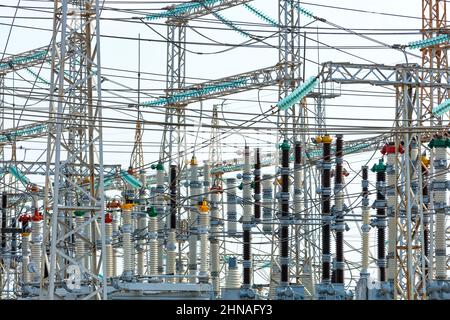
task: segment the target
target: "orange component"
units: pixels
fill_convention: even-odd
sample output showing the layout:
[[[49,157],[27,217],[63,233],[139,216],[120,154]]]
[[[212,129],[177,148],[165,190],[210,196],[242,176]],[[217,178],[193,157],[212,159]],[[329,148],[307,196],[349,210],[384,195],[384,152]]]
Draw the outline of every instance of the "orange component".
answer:
[[[208,208],[207,201],[205,200],[203,200],[201,205],[199,207],[199,211],[203,213],[205,213],[209,211],[209,206]]]
[[[129,203],[124,203],[126,204],[122,204],[121,208],[124,210],[132,210],[133,206],[133,204]]]

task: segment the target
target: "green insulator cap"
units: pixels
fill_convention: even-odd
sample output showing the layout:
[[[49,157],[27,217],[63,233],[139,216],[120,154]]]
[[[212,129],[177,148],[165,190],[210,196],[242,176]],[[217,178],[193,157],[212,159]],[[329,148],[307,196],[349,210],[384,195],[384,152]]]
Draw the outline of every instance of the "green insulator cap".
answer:
[[[280,144],[279,148],[282,150],[290,150],[290,146],[288,140],[284,140],[282,144]]]
[[[147,209],[147,214],[151,217],[157,217],[157,212],[155,208],[156,207],[151,207]]]
[[[373,172],[385,172],[386,170],[386,165],[384,163],[383,159],[380,159],[378,164],[374,164],[371,170]]]
[[[156,170],[161,171],[165,170],[164,169],[164,167],[162,163],[158,163],[156,166]]]
[[[434,138],[436,139],[432,139],[428,145],[431,148],[445,148],[450,147],[450,139],[438,138]]]
[[[255,183],[253,180],[251,183],[251,188],[254,189],[255,187]]]
[[[241,183],[238,187],[239,190],[242,190],[243,188],[243,183]]]
[[[78,211],[74,211],[74,215],[80,217],[84,216],[86,212],[85,211],[81,211],[77,210]]]

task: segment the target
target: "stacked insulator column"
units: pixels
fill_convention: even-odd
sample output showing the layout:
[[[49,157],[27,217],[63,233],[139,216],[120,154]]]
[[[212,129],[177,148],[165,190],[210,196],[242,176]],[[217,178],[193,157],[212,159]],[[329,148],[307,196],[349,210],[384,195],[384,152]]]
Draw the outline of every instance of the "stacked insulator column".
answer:
[[[229,236],[235,236],[237,232],[237,213],[236,208],[237,204],[236,189],[236,178],[226,178],[227,190],[227,232]]]
[[[122,219],[123,223],[122,228],[122,235],[123,257],[123,276],[122,274],[124,280],[131,281],[134,272],[133,263],[133,255],[132,257],[133,248],[131,236],[132,224],[131,226],[132,220],[132,210],[133,206],[130,202],[122,205]]]
[[[142,186],[139,190],[139,203],[137,215],[137,227],[138,231],[137,235],[138,239],[137,254],[137,272],[139,276],[144,275],[145,271],[145,260],[147,248],[146,244],[146,240],[148,235],[148,230],[147,226],[148,224],[147,219],[147,215],[145,211],[146,197],[145,187],[146,185],[145,170],[140,169],[139,173],[140,181]]]
[[[121,206],[119,201],[117,200],[113,200],[109,202],[108,201],[107,206],[106,206],[109,212],[106,214],[109,214],[112,220],[111,224],[112,232],[112,236],[111,238],[112,244],[118,241],[119,233],[120,211]],[[117,276],[118,271],[117,268],[117,259],[116,250],[113,245],[111,246],[112,252],[112,256],[113,272],[108,276],[113,277]]]
[[[330,203],[331,189],[331,157],[330,159],[332,138],[327,135],[322,138],[323,148],[322,177],[321,197],[322,209],[322,282],[330,282],[331,252],[330,253],[331,241],[330,242],[331,235],[331,218],[332,220]]]
[[[210,169],[211,171],[210,165],[208,161],[204,161],[203,170],[203,184],[204,190],[203,188],[204,197],[208,203],[210,200],[210,193],[211,181],[210,183],[211,178]]]
[[[113,226],[112,224],[113,220],[110,213],[106,213],[105,216],[105,234],[106,250],[106,254],[105,258],[106,262],[106,268],[107,272],[106,277],[113,277],[114,275],[114,268],[115,270],[114,261],[113,247],[112,244]]]
[[[43,218],[36,208],[35,212],[32,218],[32,224],[31,247],[31,260],[30,262],[33,267],[33,271],[32,280],[35,283],[39,283],[41,274],[42,258],[42,252],[41,252],[43,237]]]
[[[336,155],[335,184],[334,188],[335,198],[335,208],[336,222],[335,226],[336,236],[336,260],[335,267],[336,273],[336,283],[344,284],[344,239],[343,235],[345,230],[344,218],[343,213],[344,198],[343,189],[344,186],[343,181],[343,135],[337,135],[336,142]]]
[[[75,218],[76,227],[79,228],[75,239],[75,259],[81,264],[83,264],[83,259],[86,253],[85,248],[85,242],[82,237],[86,237],[84,227],[80,227],[84,224],[85,220],[85,211],[76,211],[74,212]]]
[[[200,195],[202,191],[202,186],[199,180],[198,175],[198,164],[194,155],[191,160],[191,168],[190,189],[191,193],[190,204],[189,231],[189,240],[188,238],[189,246],[189,263],[188,267],[189,273],[189,283],[196,283],[197,269],[197,247],[198,235],[197,231],[198,223],[198,204],[200,203],[201,199]]]
[[[296,219],[300,219],[303,210],[302,187],[303,179],[301,167],[302,158],[301,153],[302,151],[301,142],[296,142],[294,149],[294,215]]]
[[[273,197],[272,185],[273,183],[271,175],[266,174],[263,175],[262,184],[263,198],[262,202],[263,210],[263,232],[268,234],[272,233],[273,229],[273,207],[272,209]]]
[[[434,167],[434,177],[432,185],[434,198],[433,199],[436,216],[435,223],[435,256],[436,262],[435,267],[437,280],[443,280],[447,279],[447,271],[446,238],[446,221],[447,201],[446,197],[447,185],[447,147],[450,147],[450,140],[439,137],[437,137],[430,142],[429,147],[435,149],[433,165]]]
[[[425,261],[425,274],[426,272],[425,278],[428,274],[429,268],[429,262],[430,258],[429,253],[430,232],[429,227],[429,206],[430,202],[429,187],[428,188],[429,182],[429,169],[428,169],[430,162],[428,158],[424,154],[421,158],[422,187],[423,210],[423,214],[424,222],[423,220],[424,230],[423,229],[424,237],[424,241],[423,245],[424,249],[424,253],[427,259]]]
[[[156,168],[156,187],[155,191],[156,195],[155,202],[156,215],[158,220],[157,229],[158,234],[157,239],[158,244],[157,247],[157,273],[162,274],[164,270],[163,268],[164,258],[163,254],[164,242],[164,224],[165,204],[165,200],[164,191],[165,193],[164,184],[164,167],[161,162],[157,164],[157,165],[151,168]],[[152,264],[152,261],[149,263]]]
[[[254,213],[255,223],[259,223],[261,219],[261,170],[260,149],[256,147],[255,154],[255,160],[254,181]]]
[[[243,288],[247,289],[251,288],[252,276],[252,266],[251,243],[252,214],[251,180],[250,150],[248,146],[245,146],[244,153],[244,165],[242,178],[243,202],[243,220],[242,218],[243,228]]]
[[[170,168],[170,220],[168,236],[166,249],[167,253],[167,259],[166,274],[170,276],[175,275],[176,257],[177,252],[176,251],[177,248],[176,243],[176,229],[177,197],[177,165],[171,165]],[[175,278],[167,280],[171,282],[175,282]]]
[[[386,213],[386,199],[385,195],[386,185],[386,166],[383,161],[383,159],[380,159],[378,164],[375,164],[371,170],[377,174],[376,181],[377,196],[374,204],[374,208],[376,208],[376,222],[375,224],[377,228],[377,263],[379,270],[379,281],[383,282],[386,281],[386,256],[385,243]]]
[[[27,285],[31,280],[30,274],[28,270],[28,265],[30,262],[30,232],[29,221],[31,218],[31,216],[27,214],[24,214],[19,217],[19,221],[22,225],[22,234],[21,232],[22,240],[21,250],[22,254],[22,282]]]
[[[200,240],[200,269],[198,277],[200,283],[207,283],[209,279],[208,263],[209,239],[208,241],[210,219],[209,218],[209,209],[206,200],[204,199],[199,207],[199,219],[198,232]]]
[[[221,230],[220,225],[219,206],[222,190],[219,185],[214,184],[211,189],[211,199],[210,206],[211,210],[210,233],[210,245],[211,251],[210,255],[211,259],[211,276],[214,293],[216,297],[220,291],[220,269],[219,242],[218,235]]]
[[[158,273],[158,216],[157,211],[154,206],[148,209],[149,220],[148,224],[149,232],[149,261],[148,272],[150,276],[156,276]]]
[[[120,212],[120,205],[119,203],[116,209],[115,207],[112,211],[112,220],[113,218],[112,225],[112,237],[113,243],[116,242],[119,236],[119,232]],[[113,245],[112,249],[113,251],[113,272],[112,276],[117,276],[118,274],[117,261],[117,250],[116,250]]]
[[[391,142],[383,147],[381,153],[386,156],[386,181],[387,179],[386,188],[386,200],[388,223],[388,243],[387,266],[387,279],[393,286],[395,282],[397,263],[396,255],[397,237],[397,229],[396,210],[397,198],[396,193],[397,179],[395,169],[395,164],[399,154],[396,152],[395,143]],[[404,151],[399,146],[399,151],[402,152]]]
[[[371,228],[370,225],[370,218],[369,195],[368,167],[363,165],[362,170],[362,219],[363,223],[361,228],[362,234],[362,247],[361,270],[361,277],[368,277],[369,275],[368,266],[369,268],[369,233]]]
[[[289,225],[290,221],[289,204],[289,177],[290,173],[289,162],[289,155],[290,147],[288,141],[284,140],[280,147],[282,153],[281,162],[281,191],[279,195],[279,199],[281,204],[280,231],[280,257],[281,279],[280,284],[283,288],[289,285]]]
[[[146,243],[145,245],[147,234],[147,217],[145,211],[141,211],[137,212],[138,217],[137,220],[137,229],[138,231],[137,236],[139,240],[138,239],[137,254],[137,274],[141,276],[142,275],[144,275],[145,269],[145,259]]]

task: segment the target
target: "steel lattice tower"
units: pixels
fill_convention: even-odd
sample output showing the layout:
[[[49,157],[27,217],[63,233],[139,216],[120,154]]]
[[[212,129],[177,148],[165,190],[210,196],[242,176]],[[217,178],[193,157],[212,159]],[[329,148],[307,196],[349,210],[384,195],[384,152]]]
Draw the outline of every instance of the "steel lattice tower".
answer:
[[[48,135],[47,156],[47,167],[44,204],[46,221],[44,229],[44,248],[50,247],[50,263],[48,279],[43,279],[41,286],[47,287],[47,299],[54,299],[56,284],[66,280],[69,266],[71,270],[78,269],[90,285],[84,293],[86,298],[106,299],[107,272],[103,257],[105,253],[105,219],[102,122],[101,91],[99,0],[83,0],[70,5],[68,0],[54,1],[54,18],[51,61],[52,65],[49,114],[50,126],[55,128],[55,135]],[[67,243],[73,234],[78,242],[78,255],[75,259],[67,250]],[[77,220],[76,227],[72,223],[74,214],[85,219]],[[53,178],[49,170],[53,158],[55,165]],[[85,259],[86,249],[91,251],[91,261]],[[60,48],[57,48],[57,37],[60,37]],[[69,130],[68,139],[63,135]]]

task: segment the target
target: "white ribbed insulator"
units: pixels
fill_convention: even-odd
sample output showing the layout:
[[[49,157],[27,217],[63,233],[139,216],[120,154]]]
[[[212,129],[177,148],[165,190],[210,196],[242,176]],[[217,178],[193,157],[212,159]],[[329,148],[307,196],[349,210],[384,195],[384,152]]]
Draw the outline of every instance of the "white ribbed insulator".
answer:
[[[446,253],[446,231],[445,212],[436,212],[435,235],[435,244],[436,250]],[[446,279],[447,269],[446,254],[442,255],[436,255],[436,279]]]
[[[31,281],[31,277],[29,272],[28,269],[28,265],[30,261],[30,235],[28,234],[22,234],[22,280],[24,283],[28,283]]]
[[[138,251],[137,258],[137,272],[140,276],[144,275],[145,270],[144,266],[146,249],[145,240],[144,236],[147,234],[147,218],[144,216],[140,216],[137,222],[140,236],[143,237],[139,241],[139,246],[140,250]]]
[[[167,259],[166,274],[169,275],[175,275],[176,263],[176,235],[175,231],[171,231],[168,233],[167,248]],[[168,277],[167,282],[175,282],[175,278],[169,278]]]
[[[31,247],[31,256],[30,263],[34,264],[35,269],[35,273],[32,274],[32,278],[35,283],[40,280],[42,260],[42,254],[41,250],[43,235],[43,220],[39,221],[32,221],[32,233],[31,238],[32,236]]]
[[[122,208],[122,220],[123,224],[122,229],[122,236],[123,244],[122,242],[123,250],[123,264],[124,272],[133,273],[134,270],[133,265],[133,247],[131,239],[131,233],[132,223],[131,208]]]
[[[203,274],[208,272],[208,250],[209,246],[208,235],[207,233],[204,233],[200,235],[200,272]]]
[[[219,247],[219,242],[215,242],[210,244],[211,264],[211,275],[212,279],[213,291],[217,294],[220,290],[220,268]]]
[[[107,277],[113,277],[114,275],[114,259],[112,243],[112,236],[113,228],[112,223],[105,223],[105,237],[107,242],[106,247],[106,261]]]
[[[199,226],[203,228],[209,228],[210,220],[210,218],[208,213],[203,213],[199,215]]]
[[[85,254],[85,243],[81,236],[84,236],[83,228],[78,230],[75,241],[75,258],[78,262],[82,262],[82,260]],[[75,221],[76,219],[76,226],[78,227],[83,224],[85,220],[84,216],[76,216]]]
[[[150,233],[157,233],[158,229],[158,221],[157,217],[150,217],[149,220],[148,228]]]
[[[189,237],[188,241],[189,245],[189,256],[188,254],[189,261],[189,265],[196,265],[197,263],[196,258],[197,260],[197,235],[192,235],[192,233]],[[196,283],[196,269],[190,268],[189,269],[189,274],[190,278],[189,279],[189,283]]]
[[[396,276],[396,270],[397,266],[396,253],[397,230],[397,225],[396,218],[394,217],[389,217],[388,220],[388,252],[389,256],[387,260],[387,279],[390,280],[394,280]]]
[[[241,286],[240,274],[239,273],[238,268],[229,268],[228,271],[226,278],[225,288],[230,289],[239,289]]]
[[[126,272],[130,271],[131,272],[133,271],[132,256],[131,234],[127,232],[128,233],[123,233],[123,245],[124,265],[124,271]]]
[[[150,257],[149,258],[149,275],[154,276],[158,274],[158,241],[155,239],[151,239],[149,242]]]
[[[232,178],[228,179],[227,180],[227,191],[228,189],[227,198],[227,231],[229,235],[233,235],[237,233],[237,215],[236,204],[237,206],[236,197],[236,179]]]
[[[369,260],[369,241],[370,209],[367,207],[363,207],[362,212],[363,227],[367,229],[363,229],[362,234],[362,254],[361,258],[362,264],[361,270],[364,274],[368,272]]]
[[[267,223],[272,221],[272,180],[270,175],[263,175],[262,184],[262,189],[263,193],[262,200],[262,208],[263,212],[262,215],[264,224],[263,225],[263,232],[268,233],[272,232],[272,225],[273,224]],[[305,228],[307,227],[305,224]],[[301,203],[303,203],[302,200]]]

